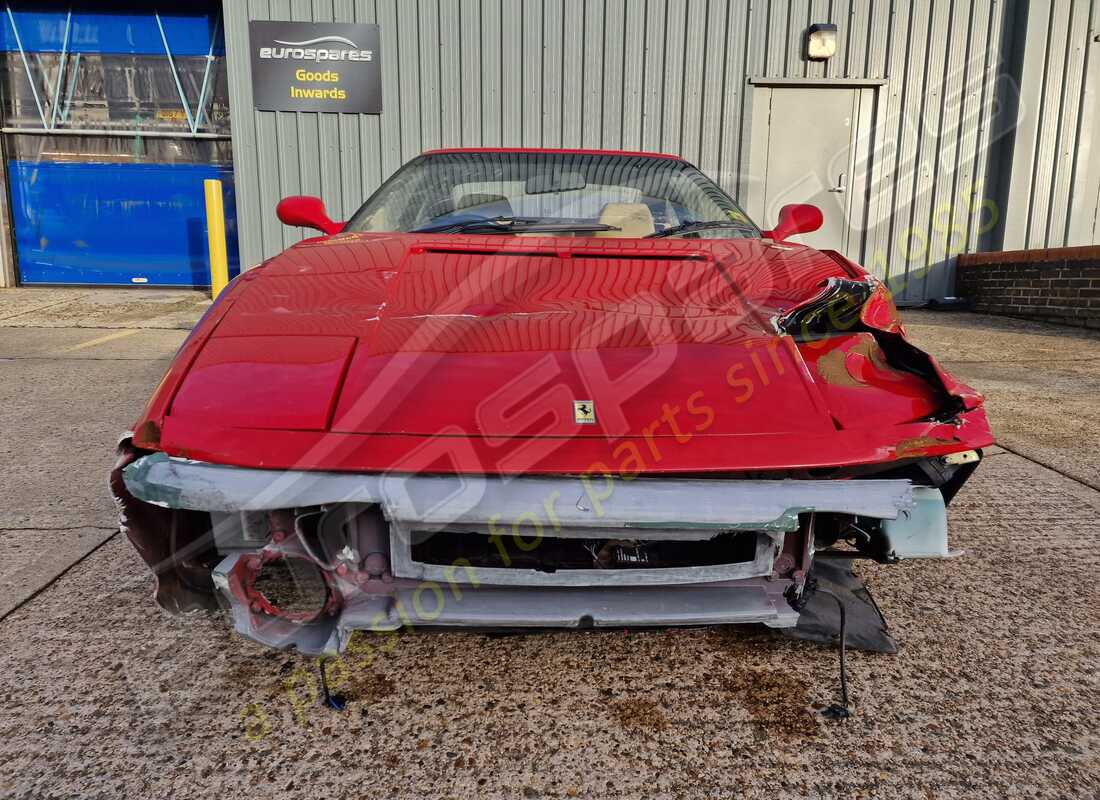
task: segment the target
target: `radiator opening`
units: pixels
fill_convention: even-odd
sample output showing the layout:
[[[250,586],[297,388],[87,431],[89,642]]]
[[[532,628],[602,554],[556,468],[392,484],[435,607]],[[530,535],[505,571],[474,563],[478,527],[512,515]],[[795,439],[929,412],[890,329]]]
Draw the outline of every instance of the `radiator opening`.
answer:
[[[642,538],[541,538],[518,539],[511,536],[495,536],[482,533],[454,531],[430,532],[414,531],[411,553],[412,560],[423,564],[448,565],[463,559],[473,567],[527,570],[550,573],[560,570],[634,570],[684,568],[749,563],[757,557],[757,534],[753,532],[723,532],[710,539],[685,541],[649,540]]]

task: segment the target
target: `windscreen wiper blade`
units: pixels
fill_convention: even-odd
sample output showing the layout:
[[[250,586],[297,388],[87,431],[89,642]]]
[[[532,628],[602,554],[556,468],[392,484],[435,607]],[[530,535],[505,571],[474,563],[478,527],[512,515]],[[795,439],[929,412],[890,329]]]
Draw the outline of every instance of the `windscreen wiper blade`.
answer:
[[[497,218],[455,221],[432,226],[428,226],[412,231],[419,233],[447,233],[460,232],[483,233],[540,232],[585,232],[618,231],[620,227],[599,223],[591,223],[516,217],[495,217]]]
[[[715,220],[717,221],[690,221],[650,234],[646,238],[657,238],[710,229],[731,228],[747,231],[753,231],[750,227],[738,222]]]
[[[494,218],[484,218],[478,217],[453,220],[412,230],[412,232],[422,233],[447,232],[463,231],[472,228],[492,228],[506,230],[518,224],[527,225],[541,221],[536,218],[512,217],[499,216]]]

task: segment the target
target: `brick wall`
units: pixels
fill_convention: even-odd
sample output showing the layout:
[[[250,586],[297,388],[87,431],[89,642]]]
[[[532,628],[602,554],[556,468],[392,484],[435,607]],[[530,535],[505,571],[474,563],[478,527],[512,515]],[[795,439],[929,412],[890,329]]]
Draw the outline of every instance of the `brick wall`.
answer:
[[[956,294],[970,301],[972,308],[978,312],[1027,318],[1082,327],[1100,328],[1100,245],[1083,247],[963,254],[958,257],[956,280]]]

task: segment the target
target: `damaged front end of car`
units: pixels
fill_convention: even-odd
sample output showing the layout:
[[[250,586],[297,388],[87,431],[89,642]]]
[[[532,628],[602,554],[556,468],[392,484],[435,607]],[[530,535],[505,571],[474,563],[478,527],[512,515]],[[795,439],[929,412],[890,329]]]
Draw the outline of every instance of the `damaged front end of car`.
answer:
[[[123,440],[111,481],[124,529],[157,578],[156,601],[168,611],[228,608],[238,632],[266,645],[322,655],[343,652],[355,630],[388,631],[409,627],[547,629],[758,623],[817,641],[831,642],[843,623],[823,596],[841,597],[851,645],[880,650],[895,648],[871,598],[850,570],[853,559],[949,558],[946,508],[993,441],[980,396],[908,341],[887,288],[834,253],[771,247],[761,240],[648,244],[526,239],[499,252],[483,241],[351,237],[304,245],[240,277],[184,345],[131,437]]]
[[[112,482],[127,534],[157,576],[156,601],[171,612],[227,607],[238,632],[263,644],[313,654],[342,653],[355,630],[390,631],[403,627],[582,628],[758,623],[827,642],[833,632],[819,620],[796,629],[814,583],[815,560],[867,557],[888,563],[909,557],[948,557],[944,495],[941,489],[976,465],[977,453],[920,460],[939,487],[885,474],[817,480],[616,478],[605,475],[506,478],[479,476],[281,472],[215,465],[141,451],[124,439]],[[872,617],[863,632],[856,626],[853,645],[891,650],[892,643]],[[862,603],[858,583],[849,588],[850,603]]]

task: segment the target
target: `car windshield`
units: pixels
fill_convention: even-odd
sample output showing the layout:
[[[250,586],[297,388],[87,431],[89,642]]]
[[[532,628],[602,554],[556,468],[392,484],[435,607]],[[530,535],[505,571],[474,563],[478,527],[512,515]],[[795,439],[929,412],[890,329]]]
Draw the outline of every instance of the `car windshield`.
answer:
[[[557,152],[450,152],[421,155],[402,168],[373,195],[348,223],[346,231],[364,232],[500,233],[552,236],[734,238],[760,237],[760,231],[723,191],[697,169],[684,161],[668,157]]]

